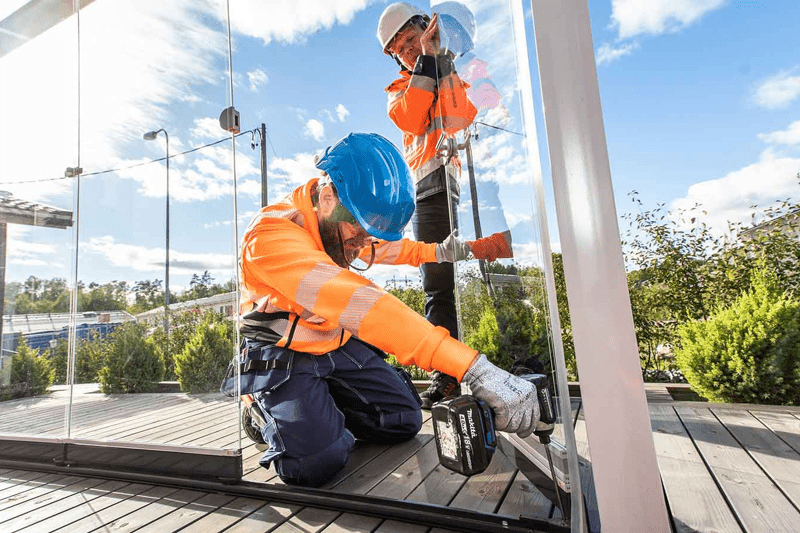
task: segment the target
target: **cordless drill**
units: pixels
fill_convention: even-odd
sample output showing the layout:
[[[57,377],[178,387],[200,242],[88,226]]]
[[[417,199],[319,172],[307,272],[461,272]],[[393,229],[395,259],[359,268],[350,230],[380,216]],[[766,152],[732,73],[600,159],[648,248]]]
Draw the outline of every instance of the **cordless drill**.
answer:
[[[434,426],[434,435],[440,464],[465,476],[470,476],[484,471],[489,465],[497,444],[497,440],[494,422],[494,414],[489,406],[481,400],[470,395],[463,395],[458,397],[435,404],[431,410]],[[556,412],[547,376],[542,374],[526,374],[519,377],[533,384],[536,388],[540,410],[540,418],[536,425],[534,433],[544,445],[549,443],[556,419]]]

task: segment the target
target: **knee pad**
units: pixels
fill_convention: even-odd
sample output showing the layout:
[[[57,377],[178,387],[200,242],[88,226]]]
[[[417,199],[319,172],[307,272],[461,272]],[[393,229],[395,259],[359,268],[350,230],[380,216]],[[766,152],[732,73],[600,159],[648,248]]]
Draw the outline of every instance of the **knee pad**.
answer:
[[[264,466],[268,466],[269,462],[274,462],[277,473],[283,482],[288,484],[315,487],[321,486],[332,479],[346,464],[349,454],[354,446],[355,440],[353,435],[349,430],[345,429],[341,437],[328,447],[312,455],[301,457],[288,457],[285,452],[279,457],[269,460]]]

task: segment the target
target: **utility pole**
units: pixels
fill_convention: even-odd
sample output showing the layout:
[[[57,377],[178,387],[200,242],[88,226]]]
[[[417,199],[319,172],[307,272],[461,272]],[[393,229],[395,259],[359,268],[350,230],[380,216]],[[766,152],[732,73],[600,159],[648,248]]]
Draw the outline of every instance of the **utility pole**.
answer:
[[[260,130],[260,151],[261,185],[262,197],[261,206],[264,207],[268,205],[267,169],[266,135],[266,131],[265,124],[262,122]]]

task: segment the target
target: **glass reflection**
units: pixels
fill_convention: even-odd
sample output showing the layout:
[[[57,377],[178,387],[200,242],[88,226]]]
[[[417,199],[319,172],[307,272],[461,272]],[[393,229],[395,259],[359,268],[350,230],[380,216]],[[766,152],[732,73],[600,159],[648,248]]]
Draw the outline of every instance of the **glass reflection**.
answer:
[[[0,33],[0,69],[4,81],[0,86],[0,98],[4,103],[4,126],[0,131],[4,168],[0,180],[0,300],[2,304],[2,350],[0,354],[0,434],[30,435],[60,437],[65,434],[64,413],[70,399],[67,386],[67,341],[70,318],[71,290],[74,286],[73,266],[77,219],[74,210],[75,177],[80,163],[78,144],[78,45],[77,22],[71,6],[63,6],[44,14],[36,14],[11,1],[0,7],[0,26],[8,31]],[[30,68],[42,64],[48,68]],[[88,333],[91,325],[80,332]]]

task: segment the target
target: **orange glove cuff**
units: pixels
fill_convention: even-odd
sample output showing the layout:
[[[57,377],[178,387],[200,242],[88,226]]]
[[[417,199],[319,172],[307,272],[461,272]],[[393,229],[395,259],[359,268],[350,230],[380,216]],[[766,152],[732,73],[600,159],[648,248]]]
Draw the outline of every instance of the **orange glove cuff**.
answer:
[[[470,247],[475,258],[490,261],[500,258],[513,258],[513,252],[511,246],[511,238],[510,231],[493,233],[492,235],[473,241],[466,242]]]

